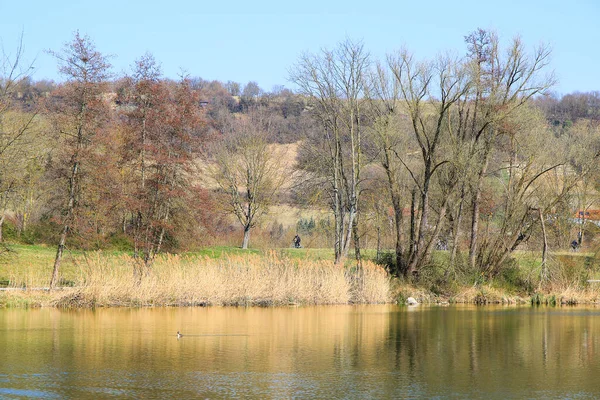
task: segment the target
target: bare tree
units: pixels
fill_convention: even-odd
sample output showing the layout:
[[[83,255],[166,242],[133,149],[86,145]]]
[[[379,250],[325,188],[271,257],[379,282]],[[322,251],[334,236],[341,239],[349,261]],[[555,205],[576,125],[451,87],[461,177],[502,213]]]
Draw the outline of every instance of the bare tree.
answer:
[[[475,268],[479,241],[479,228],[482,185],[487,173],[490,159],[503,121],[537,94],[545,93],[555,82],[552,74],[541,76],[542,72],[549,63],[550,49],[544,45],[536,48],[531,56],[527,54],[519,37],[513,40],[505,54],[500,47],[497,35],[489,31],[479,29],[465,37],[469,52],[468,59],[473,90],[462,100],[457,132],[470,150],[471,167],[476,173],[470,189],[471,195],[471,224],[469,258],[471,268]]]
[[[152,55],[147,53],[135,61],[132,76],[127,79],[128,83],[123,100],[127,106],[122,110],[125,117],[126,136],[129,140],[124,153],[124,161],[131,166],[131,189],[127,196],[128,208],[132,213],[132,226],[134,246],[134,257],[141,259],[146,270],[154,257],[152,252],[153,234],[154,230],[151,226],[157,210],[157,202],[150,200],[157,197],[148,186],[149,179],[153,182],[151,174],[154,170],[151,165],[155,159],[154,155],[160,148],[157,144],[165,128],[164,120],[169,113],[170,94],[166,86],[161,80],[161,72],[160,67]],[[136,273],[141,277],[142,273],[136,269]]]
[[[406,202],[407,194],[414,183],[410,179],[405,166],[401,161],[406,161],[405,153],[413,153],[408,141],[410,129],[409,123],[405,117],[400,91],[399,82],[384,64],[378,63],[370,78],[371,79],[370,90],[367,94],[370,101],[370,108],[373,115],[373,122],[371,129],[373,140],[378,151],[379,161],[385,172],[387,180],[385,185],[389,194],[393,211],[395,244],[395,268],[392,272],[396,275],[405,274],[407,270],[407,261],[405,257],[404,209]]]
[[[373,126],[382,166],[387,174],[388,186],[395,217],[396,241],[396,261],[398,272],[415,273],[428,260],[442,230],[445,225],[444,243],[450,233],[453,237],[450,260],[452,267],[457,256],[463,214],[471,207],[472,216],[470,249],[471,265],[475,265],[479,236],[479,218],[483,185],[488,178],[489,161],[498,155],[497,148],[503,137],[507,137],[507,121],[536,94],[544,93],[553,82],[552,75],[542,77],[540,72],[547,66],[549,50],[543,46],[536,50],[532,56],[526,54],[520,40],[516,38],[506,54],[501,53],[496,35],[484,30],[479,30],[466,37],[468,56],[461,60],[442,55],[433,61],[417,62],[408,51],[403,50],[387,58],[387,66],[379,66],[373,74],[371,90],[368,94],[376,117]],[[402,210],[407,208],[408,192],[412,192],[410,226],[407,244],[403,245],[404,232]],[[508,187],[516,191],[517,171],[510,167]],[[407,172],[413,182],[408,186],[402,176],[402,168]],[[509,163],[516,164],[513,151]]]
[[[360,247],[358,231],[358,217],[361,176],[361,168],[363,163],[364,97],[367,71],[370,65],[369,55],[361,43],[346,40],[338,45],[335,50],[323,50],[318,54],[304,54],[290,73],[291,80],[299,86],[301,93],[309,98],[312,115],[318,122],[323,134],[315,142],[315,154],[320,154],[320,159],[304,165],[313,173],[324,178],[327,185],[326,189],[335,220],[335,261],[340,264],[347,255],[352,238],[355,246],[356,258],[360,263]]]
[[[442,142],[449,132],[448,119],[451,109],[470,88],[466,73],[459,62],[449,57],[440,57],[434,62],[417,63],[411,54],[404,50],[397,55],[388,58],[388,65],[397,82],[401,101],[411,125],[411,134],[416,142],[421,161],[419,170],[412,170],[403,155],[398,155],[401,162],[408,170],[420,195],[416,207],[410,208],[413,215],[411,226],[411,241],[407,257],[405,274],[416,274],[421,265],[428,260],[438,237],[445,216],[450,193],[445,193],[437,211],[436,221],[430,221],[431,206],[430,202],[431,190],[434,177],[440,168],[449,163],[448,155],[440,152]],[[453,191],[456,181],[447,187]],[[418,215],[418,219],[413,216],[416,211]]]
[[[214,166],[211,173],[224,196],[224,207],[225,211],[235,216],[242,226],[244,234],[242,244],[242,249],[247,249],[249,244],[251,230],[274,202],[277,194],[284,181],[285,177],[282,173],[283,164],[278,154],[273,153],[268,141],[268,123],[261,121],[259,115],[255,113],[248,117],[234,122],[230,131],[226,133],[221,142],[215,145],[213,152]]]
[[[3,239],[3,226],[5,219],[5,214],[10,202],[15,200],[25,177],[28,163],[41,153],[40,145],[40,120],[38,114],[38,107],[34,98],[28,112],[23,112],[18,102],[18,96],[19,86],[24,82],[29,82],[34,65],[24,62],[23,34],[20,35],[19,41],[13,53],[9,53],[4,47],[1,48],[0,61],[0,243]]]

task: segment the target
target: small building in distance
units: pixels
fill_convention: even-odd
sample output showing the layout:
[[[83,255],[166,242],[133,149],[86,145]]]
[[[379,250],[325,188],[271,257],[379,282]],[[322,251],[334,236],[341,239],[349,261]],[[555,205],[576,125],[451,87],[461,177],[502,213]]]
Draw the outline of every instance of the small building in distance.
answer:
[[[594,224],[600,227],[600,210],[596,209],[589,209],[585,210],[578,210],[575,214],[573,218],[573,223],[581,224],[585,222],[589,222]]]

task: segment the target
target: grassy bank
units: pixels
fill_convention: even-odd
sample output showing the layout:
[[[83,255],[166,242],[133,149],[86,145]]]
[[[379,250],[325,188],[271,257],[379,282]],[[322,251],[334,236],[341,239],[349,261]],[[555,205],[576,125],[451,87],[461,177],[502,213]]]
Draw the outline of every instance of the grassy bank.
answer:
[[[382,267],[366,261],[364,279],[359,279],[350,261],[344,268],[333,265],[331,249],[284,249],[266,252],[228,247],[213,247],[199,252],[181,255],[166,255],[158,258],[150,274],[139,281],[133,275],[134,260],[124,252],[70,252],[66,255],[61,272],[62,290],[51,293],[30,289],[48,286],[55,249],[39,246],[12,246],[14,251],[0,261],[0,286],[27,289],[0,292],[0,306],[26,307],[31,306],[87,307],[102,306],[249,305],[332,304],[397,302],[401,304],[410,296],[424,303],[520,304],[525,303],[556,305],[600,303],[600,283],[588,281],[600,278],[600,263],[593,253],[552,253],[548,263],[548,278],[541,280],[541,263],[536,253],[516,252],[513,262],[491,281],[460,267],[448,269],[445,252],[437,253],[432,264],[422,269],[416,282],[389,278]]]
[[[542,262],[538,252],[518,251],[502,270],[500,274],[491,279],[468,269],[464,264],[451,268],[448,265],[446,252],[440,252],[436,254],[432,263],[421,270],[417,281],[394,280],[391,294],[400,304],[409,296],[414,297],[423,302],[434,303],[508,304],[565,305],[586,304],[600,304],[600,282],[593,282],[600,279],[600,258],[594,253],[555,252],[549,255],[546,266],[546,273],[542,275]]]
[[[255,254],[235,255],[228,254],[220,257],[167,255],[159,258],[155,263],[150,274],[139,280],[132,275],[134,259],[127,255],[105,255],[97,252],[74,260],[75,287],[49,293],[45,291],[11,291],[0,294],[0,303],[10,306],[47,306],[70,307],[226,305],[340,304],[357,303],[381,303],[389,301],[389,279],[383,268],[366,261],[362,278],[354,270],[337,266],[329,261],[313,261],[290,258],[272,252],[264,256]]]

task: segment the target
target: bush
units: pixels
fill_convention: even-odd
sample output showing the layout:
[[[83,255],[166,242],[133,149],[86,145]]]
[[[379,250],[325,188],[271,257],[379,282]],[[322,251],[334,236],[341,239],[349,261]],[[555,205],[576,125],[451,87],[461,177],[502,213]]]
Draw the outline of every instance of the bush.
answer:
[[[505,261],[501,269],[499,276],[499,282],[504,288],[515,291],[530,293],[534,290],[532,281],[525,273],[524,269],[513,257]]]
[[[120,251],[133,251],[134,247],[131,238],[126,235],[122,233],[114,233],[109,238],[108,245],[111,250]]]

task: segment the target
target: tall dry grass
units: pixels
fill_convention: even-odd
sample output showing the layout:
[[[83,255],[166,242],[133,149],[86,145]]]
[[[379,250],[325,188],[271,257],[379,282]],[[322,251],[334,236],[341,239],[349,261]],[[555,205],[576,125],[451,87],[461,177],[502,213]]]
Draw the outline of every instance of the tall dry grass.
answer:
[[[138,280],[133,274],[133,259],[127,256],[107,257],[99,253],[89,257],[81,267],[81,286],[62,295],[54,304],[60,306],[137,306],[204,305],[260,305],[315,304],[382,303],[390,301],[390,284],[388,274],[379,266],[366,262],[361,274],[326,261],[295,260],[281,257],[273,252],[266,256],[255,255],[227,256],[220,259],[200,258],[187,258],[174,255],[165,256],[157,260],[149,274]]]

